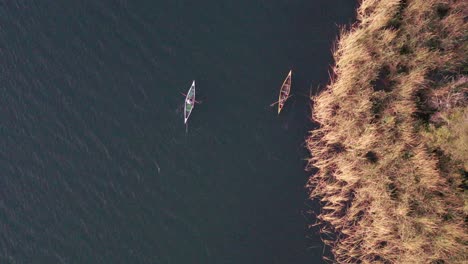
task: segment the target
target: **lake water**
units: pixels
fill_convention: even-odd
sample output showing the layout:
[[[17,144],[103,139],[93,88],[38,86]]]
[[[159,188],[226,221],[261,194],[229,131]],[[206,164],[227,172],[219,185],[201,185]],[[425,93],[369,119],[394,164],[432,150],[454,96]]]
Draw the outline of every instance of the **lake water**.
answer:
[[[306,152],[303,142],[311,128],[309,103],[306,96],[328,82],[328,71],[332,63],[331,48],[341,25],[350,24],[354,18],[355,2],[346,0],[269,0],[207,1],[155,0],[138,1],[112,0],[61,1],[45,0],[37,1],[17,0],[0,3],[0,172],[0,263],[321,263],[323,247],[316,229],[306,229],[315,220],[307,211],[318,210],[317,204],[307,202],[306,183],[309,173],[304,171]],[[291,67],[293,71],[292,97],[279,117],[269,105],[277,99],[279,87]],[[197,81],[197,99],[202,101],[192,112],[187,133],[183,123],[182,102],[193,79]]]

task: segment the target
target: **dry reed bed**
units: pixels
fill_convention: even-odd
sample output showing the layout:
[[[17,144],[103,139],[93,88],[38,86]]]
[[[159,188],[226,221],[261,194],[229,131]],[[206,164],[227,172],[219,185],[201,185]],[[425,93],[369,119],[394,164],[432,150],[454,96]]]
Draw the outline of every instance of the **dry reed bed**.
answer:
[[[466,203],[463,193],[462,180],[463,169],[465,174],[468,155],[453,158],[449,151],[438,153],[432,151],[425,128],[429,126],[431,117],[438,109],[430,108],[428,101],[442,87],[452,87],[455,81],[462,87],[461,97],[466,96],[466,79],[468,46],[467,1],[406,0],[363,0],[358,10],[358,22],[348,31],[343,30],[334,53],[336,64],[333,69],[333,79],[324,91],[314,98],[313,119],[320,124],[320,128],[312,132],[306,143],[311,153],[309,167],[319,169],[310,179],[308,186],[311,191],[311,198],[319,198],[323,206],[318,217],[325,243],[331,247],[336,263],[467,263]],[[464,107],[464,122],[468,122],[468,112],[465,105],[458,103],[458,107]],[[442,165],[441,158],[450,160]]]

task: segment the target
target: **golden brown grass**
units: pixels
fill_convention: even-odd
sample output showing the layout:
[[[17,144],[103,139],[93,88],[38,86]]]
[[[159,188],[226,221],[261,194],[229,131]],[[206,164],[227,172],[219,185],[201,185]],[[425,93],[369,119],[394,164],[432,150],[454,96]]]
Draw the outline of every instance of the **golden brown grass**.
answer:
[[[308,164],[319,171],[311,177],[308,186],[311,191],[311,198],[319,198],[323,205],[319,220],[325,243],[331,247],[336,263],[468,263],[466,223],[468,208],[465,196],[468,158],[468,110],[467,106],[468,30],[468,1],[430,0],[363,0],[358,11],[358,22],[350,31],[342,31],[335,53],[334,79],[322,93],[313,99],[314,103],[313,119],[320,124],[320,128],[311,132],[306,144],[312,154]]]

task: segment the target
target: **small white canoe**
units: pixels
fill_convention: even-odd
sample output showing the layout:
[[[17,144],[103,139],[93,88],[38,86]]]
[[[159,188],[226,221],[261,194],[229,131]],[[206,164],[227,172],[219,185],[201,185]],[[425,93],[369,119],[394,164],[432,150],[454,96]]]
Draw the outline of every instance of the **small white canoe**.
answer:
[[[195,105],[195,82],[194,80],[186,95],[184,106],[184,123],[186,124],[191,113]]]

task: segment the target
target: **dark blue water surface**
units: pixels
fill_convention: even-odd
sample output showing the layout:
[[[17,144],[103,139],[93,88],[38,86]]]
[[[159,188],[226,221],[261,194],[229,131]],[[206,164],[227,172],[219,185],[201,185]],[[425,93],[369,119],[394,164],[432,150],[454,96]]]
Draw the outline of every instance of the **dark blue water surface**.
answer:
[[[310,89],[327,83],[329,66],[332,62],[330,50],[341,26],[353,21],[356,2],[346,0],[267,0],[207,1],[157,0],[135,1],[113,0],[59,1],[53,0],[0,1],[0,263],[321,263],[323,247],[316,229],[306,229],[315,219],[305,211],[318,209],[306,202],[307,194],[304,186],[309,175],[304,171],[306,152],[303,142],[311,126],[308,96]],[[190,119],[187,134],[183,124],[181,92],[186,92],[193,80],[197,80],[197,98],[204,102],[195,108]],[[293,95],[279,117],[269,105],[277,99],[279,87],[290,68],[293,69]]]

